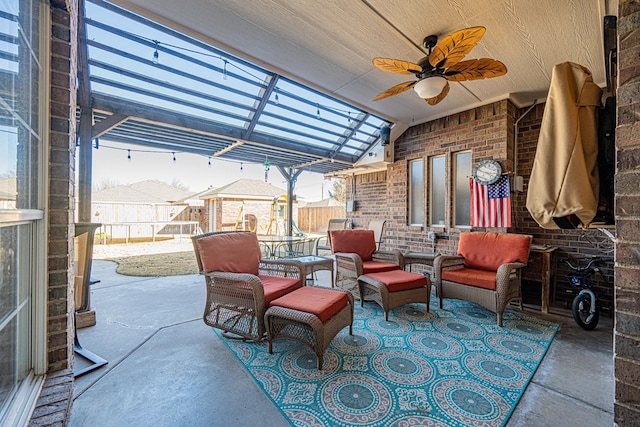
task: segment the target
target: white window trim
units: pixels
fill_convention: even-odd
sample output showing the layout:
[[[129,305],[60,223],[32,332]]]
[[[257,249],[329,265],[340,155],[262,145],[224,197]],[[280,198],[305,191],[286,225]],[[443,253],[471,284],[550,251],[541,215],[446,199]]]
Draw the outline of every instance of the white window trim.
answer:
[[[468,230],[472,228],[470,225],[461,224],[457,224],[456,218],[457,214],[456,212],[457,206],[456,202],[457,192],[457,186],[456,184],[458,176],[458,155],[466,153],[469,153],[471,164],[473,160],[473,152],[470,150],[463,150],[453,153],[452,157],[454,161],[452,161],[452,175],[451,173],[452,181],[452,193],[451,197],[452,205],[451,221],[454,228],[462,230]]]
[[[429,195],[430,193],[428,208],[428,220],[430,227],[434,229],[445,230],[447,227],[447,208],[448,192],[446,174],[447,166],[449,162],[448,161],[447,155],[443,153],[444,154],[434,155],[429,157]],[[445,205],[444,218],[444,224],[434,224],[432,220],[433,218],[433,188],[434,184],[433,175],[433,167],[432,163],[434,158],[440,158],[444,159],[445,181],[445,196],[444,201]]]
[[[408,165],[409,172],[408,201],[408,210],[407,223],[409,227],[424,227],[426,213],[424,203],[426,192],[425,194],[426,189],[424,184],[425,182],[425,162],[424,158],[417,158],[409,160]],[[413,171],[411,166],[418,161],[422,161],[422,181],[423,203],[422,209],[423,211],[423,221],[420,223],[413,223],[410,218],[413,207],[412,204],[412,193],[413,195],[411,184],[412,180],[411,175]]]
[[[47,371],[47,317],[48,251],[48,225],[49,176],[48,171],[49,159],[48,145],[50,129],[50,83],[51,61],[50,43],[51,15],[50,6],[42,1],[40,9],[40,63],[42,67],[42,73],[39,92],[40,120],[40,132],[42,136],[39,149],[40,166],[38,187],[39,191],[39,198],[38,203],[44,214],[41,220],[36,221],[33,234],[35,248],[34,255],[36,259],[33,275],[32,304],[33,315],[32,322],[33,339],[32,344],[33,366],[35,375],[44,375]]]

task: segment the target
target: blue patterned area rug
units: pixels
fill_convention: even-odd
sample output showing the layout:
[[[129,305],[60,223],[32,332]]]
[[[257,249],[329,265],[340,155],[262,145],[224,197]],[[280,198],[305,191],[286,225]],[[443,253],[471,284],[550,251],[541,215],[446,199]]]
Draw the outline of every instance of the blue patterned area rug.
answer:
[[[318,372],[316,354],[308,347],[294,341],[274,341],[273,355],[268,353],[266,341],[259,343],[222,339],[294,426],[498,426],[506,423],[545,354],[558,328],[557,324],[546,322],[513,310],[505,310],[503,327],[496,326],[496,314],[467,301],[446,300],[443,311],[432,307],[425,317],[424,305],[406,305],[391,311],[388,323],[378,304],[368,303],[362,309],[356,301],[353,337],[345,327],[334,339],[325,354],[323,370]]]

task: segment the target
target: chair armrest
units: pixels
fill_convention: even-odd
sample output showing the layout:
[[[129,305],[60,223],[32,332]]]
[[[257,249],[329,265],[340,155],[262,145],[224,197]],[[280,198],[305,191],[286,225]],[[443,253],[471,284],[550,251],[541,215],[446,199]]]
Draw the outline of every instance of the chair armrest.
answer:
[[[434,281],[436,286],[439,287],[441,286],[441,275],[443,270],[453,269],[460,268],[464,266],[464,257],[460,256],[444,255],[440,255],[435,258],[433,271],[434,273]]]
[[[348,274],[349,277],[354,277],[356,278],[363,274],[363,264],[362,260],[360,256],[354,253],[334,253],[336,260],[336,265],[338,270],[343,271]]]
[[[208,288],[233,288],[242,293],[251,291],[253,294],[255,299],[262,301],[264,300],[264,289],[262,283],[259,278],[255,275],[247,273],[235,273],[215,271],[208,273],[204,273],[207,279],[206,283]]]
[[[497,288],[505,287],[509,285],[510,280],[515,273],[516,275],[519,271],[527,265],[523,263],[515,262],[513,263],[506,263],[501,265],[498,269],[496,275],[496,284]]]
[[[377,250],[372,253],[372,261],[383,262],[399,265],[400,269],[404,269],[404,257],[403,253],[399,250],[387,250],[383,251]]]

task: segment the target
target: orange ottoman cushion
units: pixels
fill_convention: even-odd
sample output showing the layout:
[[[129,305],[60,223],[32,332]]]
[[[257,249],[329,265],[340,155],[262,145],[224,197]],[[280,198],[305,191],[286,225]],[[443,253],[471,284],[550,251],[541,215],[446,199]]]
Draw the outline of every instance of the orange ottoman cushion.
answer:
[[[395,271],[390,271],[378,273],[367,274],[367,276],[384,284],[390,292],[402,291],[416,288],[427,285],[427,278],[423,275],[407,272],[403,270],[393,270]]]
[[[277,306],[291,309],[312,314],[318,317],[323,324],[330,319],[347,305],[348,301],[348,297],[346,292],[340,292],[314,287],[307,286],[298,289],[272,301],[269,305],[270,307]]]

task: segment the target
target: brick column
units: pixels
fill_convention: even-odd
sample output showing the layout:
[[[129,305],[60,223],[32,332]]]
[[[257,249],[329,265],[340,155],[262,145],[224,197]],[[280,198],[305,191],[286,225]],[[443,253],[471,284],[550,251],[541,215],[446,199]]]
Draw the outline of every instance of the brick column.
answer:
[[[73,387],[73,356],[74,270],[73,261],[75,200],[74,196],[75,134],[77,34],[77,0],[52,0],[50,38],[51,48],[50,101],[50,138],[47,144],[49,150],[48,251],[47,352],[48,367],[46,381],[30,421],[29,426],[66,425],[70,415]]]
[[[640,207],[640,84],[640,0],[620,0],[619,7],[618,34],[619,51],[618,56],[618,91],[617,95],[618,109],[618,120],[616,132],[617,168],[615,183],[616,222],[617,228],[615,283],[616,320],[614,334],[614,355],[615,387],[614,420],[617,426],[640,425]]]

